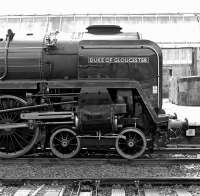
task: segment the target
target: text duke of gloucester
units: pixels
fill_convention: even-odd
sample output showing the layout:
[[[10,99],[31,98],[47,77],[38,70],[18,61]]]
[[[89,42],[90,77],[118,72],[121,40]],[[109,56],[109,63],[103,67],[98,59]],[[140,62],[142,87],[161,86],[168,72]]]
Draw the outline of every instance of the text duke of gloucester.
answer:
[[[149,63],[149,57],[88,57],[88,63]]]

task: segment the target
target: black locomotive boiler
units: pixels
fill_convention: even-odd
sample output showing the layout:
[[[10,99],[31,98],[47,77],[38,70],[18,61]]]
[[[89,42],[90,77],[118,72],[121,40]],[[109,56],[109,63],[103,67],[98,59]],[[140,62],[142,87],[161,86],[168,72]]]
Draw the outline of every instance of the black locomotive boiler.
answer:
[[[168,116],[162,114],[162,56],[161,49],[154,42],[140,39],[137,33],[122,33],[120,26],[95,25],[87,27],[87,33],[80,33],[64,34],[57,32],[46,35],[43,39],[39,39],[33,34],[28,34],[21,39],[9,29],[5,40],[1,38],[0,47],[0,158],[12,158],[22,156],[33,148],[50,148],[57,157],[64,158],[72,158],[82,149],[102,149],[106,150],[115,149],[123,158],[133,159],[142,155],[146,149],[152,150],[156,147],[166,142],[170,122]]]

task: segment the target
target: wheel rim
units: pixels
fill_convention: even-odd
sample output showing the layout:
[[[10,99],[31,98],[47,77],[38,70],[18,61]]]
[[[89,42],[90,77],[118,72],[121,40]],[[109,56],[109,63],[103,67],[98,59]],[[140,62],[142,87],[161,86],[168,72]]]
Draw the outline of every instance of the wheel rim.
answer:
[[[62,158],[71,158],[73,157],[79,152],[80,148],[80,139],[76,137],[76,133],[73,131],[69,129],[65,128],[60,128],[62,129],[59,129],[55,132],[52,135],[50,139],[50,146],[52,151],[57,157]]]
[[[119,136],[116,140],[116,149],[119,154],[123,157],[127,159],[134,159],[142,155],[144,152],[146,148],[146,140],[145,136],[142,131],[138,130],[140,129],[129,127],[131,128],[127,128],[122,131]]]
[[[39,134],[39,129],[33,130],[31,130],[27,128],[14,128],[10,129],[0,129],[0,157],[3,158],[13,158],[21,156],[28,152],[33,146],[36,142]],[[0,110],[14,108],[21,107],[26,105],[26,102],[22,99],[18,97],[10,95],[2,95],[4,96],[0,96]],[[20,111],[16,111],[18,112],[9,112],[1,113],[0,116],[0,124],[4,124],[15,123],[21,122],[20,115]]]

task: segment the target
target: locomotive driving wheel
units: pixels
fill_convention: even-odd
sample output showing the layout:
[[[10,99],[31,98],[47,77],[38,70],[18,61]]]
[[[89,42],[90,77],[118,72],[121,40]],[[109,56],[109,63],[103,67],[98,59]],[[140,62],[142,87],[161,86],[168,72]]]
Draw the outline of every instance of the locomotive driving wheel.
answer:
[[[57,157],[62,158],[71,158],[73,157],[79,152],[80,148],[80,140],[77,136],[76,138],[76,133],[70,129],[66,128],[59,128],[53,133],[50,139],[50,146],[52,151]]]
[[[33,146],[36,142],[39,134],[39,130],[37,129],[31,130],[27,128],[3,128],[2,130],[0,126],[0,158],[15,158],[23,155],[29,151]],[[26,105],[26,102],[22,99],[18,97],[10,95],[2,95],[4,96],[0,96],[0,111],[6,109],[22,107]],[[18,123],[23,121],[20,118],[20,111],[8,111],[10,112],[6,112],[0,113],[0,124]]]
[[[146,144],[147,145],[145,136],[142,131],[137,128],[131,127],[127,127],[129,128],[126,128],[121,132],[119,137],[116,139],[116,143],[115,144],[117,152],[124,158],[129,159],[134,159],[142,155],[144,152],[146,148]]]

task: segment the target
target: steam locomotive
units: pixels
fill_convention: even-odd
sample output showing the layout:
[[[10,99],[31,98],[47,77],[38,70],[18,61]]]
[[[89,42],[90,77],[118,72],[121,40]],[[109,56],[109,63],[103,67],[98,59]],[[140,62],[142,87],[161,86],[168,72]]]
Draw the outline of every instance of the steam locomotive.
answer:
[[[60,158],[71,158],[77,155],[81,149],[115,149],[123,158],[134,159],[140,156],[147,150],[153,150],[155,146],[165,145],[167,140],[169,127],[174,125],[167,115],[162,112],[162,53],[158,45],[151,41],[141,39],[137,33],[121,33],[121,27],[114,25],[92,25],[87,28],[88,32],[67,34],[57,32],[46,35],[43,39],[39,39],[33,34],[27,34],[21,39],[9,29],[5,39],[0,39],[0,158],[14,158],[24,155],[34,147],[39,146],[43,149],[50,148],[54,155]]]

